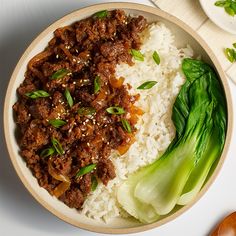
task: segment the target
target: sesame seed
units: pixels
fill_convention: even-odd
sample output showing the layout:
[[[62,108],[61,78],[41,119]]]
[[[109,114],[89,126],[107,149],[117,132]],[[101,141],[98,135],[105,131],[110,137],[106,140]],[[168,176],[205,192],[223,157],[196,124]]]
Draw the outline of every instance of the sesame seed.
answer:
[[[72,58],[73,62],[76,62],[76,59],[74,57],[73,60]]]
[[[59,57],[58,53],[56,56],[57,60]]]
[[[73,84],[75,85],[76,83],[74,80]]]

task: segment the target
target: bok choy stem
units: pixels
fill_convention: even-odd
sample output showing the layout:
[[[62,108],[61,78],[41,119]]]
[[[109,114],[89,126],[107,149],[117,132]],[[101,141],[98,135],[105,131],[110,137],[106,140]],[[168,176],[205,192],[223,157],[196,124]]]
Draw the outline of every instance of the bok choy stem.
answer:
[[[176,136],[164,154],[152,164],[142,168],[128,178],[121,186],[118,190],[117,197],[119,202],[127,212],[144,223],[150,223],[155,221],[161,216],[167,215],[174,209],[176,205],[185,205],[194,199],[204,184],[212,167],[218,161],[224,145],[226,132],[226,121],[227,115],[224,94],[216,75],[212,68],[204,62],[191,59],[183,59],[182,68],[187,80],[182,87],[173,107],[172,119],[176,129]]]

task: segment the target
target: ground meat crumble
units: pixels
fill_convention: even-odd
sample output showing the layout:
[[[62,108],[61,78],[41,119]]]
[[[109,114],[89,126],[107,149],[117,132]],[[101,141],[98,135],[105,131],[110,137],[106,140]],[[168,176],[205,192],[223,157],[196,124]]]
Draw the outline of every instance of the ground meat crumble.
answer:
[[[35,56],[29,61],[24,81],[17,90],[18,100],[13,107],[15,118],[19,131],[20,154],[24,159],[41,186],[57,197],[70,207],[80,209],[87,195],[91,192],[94,179],[106,185],[112,179],[116,177],[115,168],[109,157],[112,151],[116,150],[121,154],[125,153],[134,141],[135,127],[138,115],[142,113],[134,104],[138,99],[139,95],[133,96],[129,95],[129,85],[123,83],[125,78],[115,78],[115,68],[117,64],[122,63],[133,64],[130,49],[140,49],[141,43],[139,34],[148,26],[146,20],[143,16],[133,17],[127,16],[123,10],[116,10],[109,12],[105,12],[105,17],[93,16],[56,30],[53,37],[44,51]],[[124,113],[120,114],[111,114],[105,109],[116,106],[123,109]],[[121,120],[127,121],[130,126],[131,132],[125,130]],[[44,92],[43,96],[33,97],[32,93],[39,90]],[[66,91],[72,98],[74,104],[70,104]],[[60,125],[51,122],[62,121]]]

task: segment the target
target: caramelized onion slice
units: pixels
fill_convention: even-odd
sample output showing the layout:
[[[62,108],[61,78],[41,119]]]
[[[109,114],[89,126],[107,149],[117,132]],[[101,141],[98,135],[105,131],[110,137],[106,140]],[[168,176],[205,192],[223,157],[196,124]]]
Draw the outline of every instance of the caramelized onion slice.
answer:
[[[58,198],[59,197],[64,193],[70,188],[70,184],[72,183],[68,182],[61,182],[53,191],[53,195]]]
[[[110,80],[110,84],[111,84],[113,88],[119,88],[123,85],[124,79],[123,77],[118,78],[120,79],[111,78]]]
[[[134,134],[131,134],[127,133],[126,135],[128,136],[127,140],[121,144],[121,145],[117,147],[117,149],[120,155],[122,155],[126,153],[129,149],[131,145],[135,142],[135,138]]]
[[[57,198],[61,196],[64,193],[70,188],[70,183],[71,185],[70,179],[68,177],[61,174],[53,167],[52,162],[52,156],[48,161],[48,171],[51,176],[55,179],[61,181],[62,181],[53,191],[53,195],[57,197]]]

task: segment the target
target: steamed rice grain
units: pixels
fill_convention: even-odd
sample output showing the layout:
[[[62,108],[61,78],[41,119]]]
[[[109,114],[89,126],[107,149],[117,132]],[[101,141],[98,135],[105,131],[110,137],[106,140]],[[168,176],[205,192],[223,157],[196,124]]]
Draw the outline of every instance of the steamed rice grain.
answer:
[[[140,98],[135,105],[141,108],[144,112],[137,124],[136,142],[131,146],[128,152],[121,156],[116,152],[112,153],[111,157],[116,169],[116,178],[110,181],[107,186],[99,184],[97,188],[85,201],[82,211],[83,214],[90,218],[107,222],[115,217],[121,216],[126,218],[127,214],[120,207],[116,199],[116,191],[120,184],[132,173],[141,167],[153,162],[157,158],[165,151],[175,135],[175,130],[171,118],[173,104],[185,80],[181,70],[182,59],[186,57],[193,57],[193,52],[189,45],[184,48],[178,49],[174,44],[174,37],[169,29],[162,23],[152,23],[142,34],[142,40],[143,44],[141,50],[145,58],[144,62],[139,61],[135,61],[135,65],[131,67],[126,64],[117,65],[116,72],[117,77],[121,76],[125,78],[125,83],[129,83],[132,87],[130,91],[131,94],[140,94]],[[158,82],[154,87],[148,90],[138,90],[137,87],[149,80]],[[160,65],[156,64],[152,57],[153,51],[157,51],[161,59]]]

